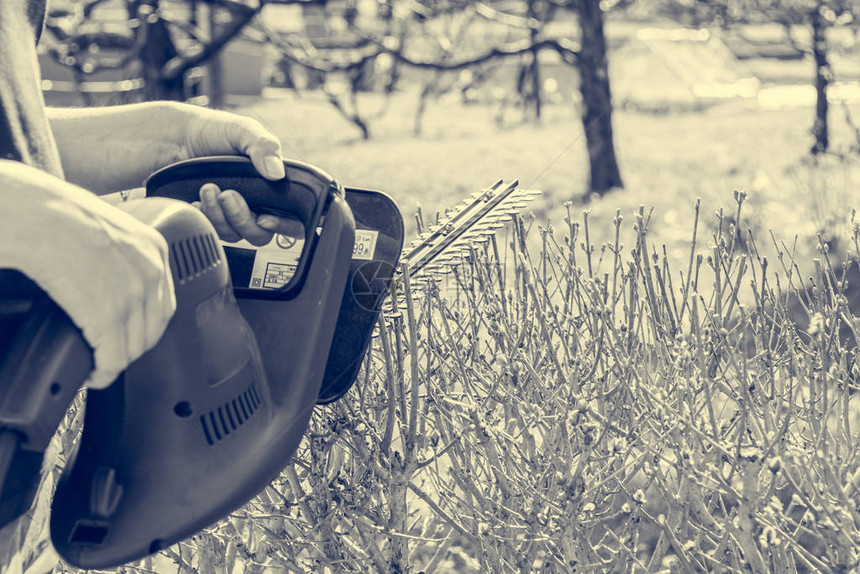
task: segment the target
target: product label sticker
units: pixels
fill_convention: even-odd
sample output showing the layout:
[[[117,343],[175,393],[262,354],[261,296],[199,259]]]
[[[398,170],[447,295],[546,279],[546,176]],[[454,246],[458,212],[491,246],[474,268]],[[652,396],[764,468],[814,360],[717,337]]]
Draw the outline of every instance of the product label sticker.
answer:
[[[374,230],[356,229],[355,234],[355,240],[352,258],[354,260],[372,260],[374,256],[379,230]]]
[[[296,272],[304,244],[305,239],[276,234],[268,244],[263,246],[255,246],[244,240],[233,243],[224,242],[224,245],[245,249],[251,249],[255,251],[253,266],[248,287],[255,289],[278,289],[287,285]]]
[[[295,273],[297,268],[297,264],[288,264],[267,262],[262,283],[262,288],[269,288],[273,289],[282,287],[286,285]],[[252,284],[256,279],[252,275]],[[256,278],[258,283],[260,278]]]

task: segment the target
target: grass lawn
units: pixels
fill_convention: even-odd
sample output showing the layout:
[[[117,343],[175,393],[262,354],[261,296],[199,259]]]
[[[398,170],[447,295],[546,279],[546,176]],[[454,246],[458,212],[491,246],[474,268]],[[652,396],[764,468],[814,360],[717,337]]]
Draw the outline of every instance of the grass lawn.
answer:
[[[573,213],[579,218],[582,209],[589,209],[593,242],[608,241],[616,209],[629,219],[640,204],[655,208],[651,236],[667,243],[671,259],[687,262],[694,201],[701,196],[703,224],[714,225],[712,214],[722,206],[733,210],[732,190],[748,192],[746,222],[753,227],[760,242],[766,242],[768,229],[789,240],[798,233],[807,252],[816,229],[828,214],[848,214],[860,195],[860,169],[856,160],[848,166],[829,160],[827,169],[811,169],[802,165],[811,144],[812,109],[794,108],[762,111],[752,102],[730,103],[704,111],[658,115],[619,110],[615,112],[616,147],[626,188],[589,201],[584,195],[587,161],[583,129],[576,109],[569,105],[547,105],[541,124],[522,124],[518,110],[507,110],[502,128],[494,120],[499,110],[489,105],[463,105],[456,97],[447,97],[428,106],[422,138],[412,137],[416,94],[406,90],[386,100],[377,95],[364,95],[360,103],[366,113],[381,113],[371,124],[373,139],[367,141],[318,94],[281,91],[237,111],[262,120],[283,138],[285,155],[319,165],[346,185],[384,190],[397,200],[407,222],[408,235],[415,234],[414,215],[420,205],[426,215],[454,206],[471,193],[500,179],[519,179],[522,186],[543,190],[543,196],[532,205],[538,223],[562,223],[565,202],[574,201]],[[834,149],[846,149],[853,137],[841,108],[834,106],[831,116]],[[860,120],[860,105],[852,105],[853,117]]]

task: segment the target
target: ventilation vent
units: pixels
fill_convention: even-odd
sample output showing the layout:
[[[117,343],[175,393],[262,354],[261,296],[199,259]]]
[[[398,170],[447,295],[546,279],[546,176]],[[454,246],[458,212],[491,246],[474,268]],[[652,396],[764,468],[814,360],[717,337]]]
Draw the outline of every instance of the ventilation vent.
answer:
[[[203,234],[171,243],[171,255],[173,268],[179,281],[183,281],[207,270],[221,262],[221,256],[216,239],[210,234]]]
[[[232,433],[236,431],[258,411],[262,403],[253,383],[242,393],[224,405],[200,417],[201,424],[206,441],[210,445],[225,439]]]

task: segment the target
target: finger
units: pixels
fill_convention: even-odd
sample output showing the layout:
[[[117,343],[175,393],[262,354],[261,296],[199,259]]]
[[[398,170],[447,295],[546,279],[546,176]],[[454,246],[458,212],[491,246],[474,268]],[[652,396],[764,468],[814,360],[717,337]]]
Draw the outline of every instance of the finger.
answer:
[[[254,245],[265,245],[272,239],[273,233],[259,226],[256,222],[256,216],[250,210],[241,194],[233,190],[224,190],[218,199],[229,225],[246,240]]]
[[[239,152],[248,156],[257,171],[266,178],[272,180],[277,180],[285,177],[285,170],[281,153],[281,146],[276,136],[254,120],[248,119],[244,121],[234,123],[229,137],[233,140],[232,144]]]
[[[112,384],[119,376],[122,371],[105,371],[99,369],[92,372],[87,380],[84,384],[84,388],[89,388],[99,390],[106,388]]]
[[[267,153],[263,154],[263,152],[257,153],[252,152],[249,156],[253,164],[259,173],[268,179],[273,180],[279,180],[285,178],[286,174],[284,165],[279,153],[275,155]]]
[[[225,241],[232,242],[240,241],[241,235],[233,228],[227,220],[218,198],[222,192],[217,185],[209,183],[202,186],[200,191],[201,205],[201,209],[213,225],[220,238]]]
[[[257,217],[257,224],[261,227],[274,233],[284,235],[295,238],[304,238],[305,234],[305,230],[303,224],[297,219],[289,217],[281,217],[265,214]]]

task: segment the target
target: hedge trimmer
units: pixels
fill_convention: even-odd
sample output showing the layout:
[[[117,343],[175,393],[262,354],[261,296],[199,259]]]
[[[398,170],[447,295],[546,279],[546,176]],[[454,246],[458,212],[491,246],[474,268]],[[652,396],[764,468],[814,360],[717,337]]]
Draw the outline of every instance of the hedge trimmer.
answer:
[[[345,394],[356,379],[386,293],[402,258],[417,283],[456,263],[462,249],[486,239],[538,193],[499,183],[477,194],[416,240],[402,256],[403,221],[395,202],[380,192],[342,187],[320,169],[299,162],[285,161],[286,179],[273,182],[260,178],[247,158],[215,157],[179,162],[152,175],[147,182],[147,196],[134,214],[161,232],[168,243],[178,308],[159,343],[135,362],[107,389],[87,391],[83,432],[66,464],[51,505],[52,543],[67,562],[83,568],[111,568],[160,550],[194,534],[247,502],[275,478],[290,461],[306,429],[314,405],[332,402]],[[0,269],[0,528],[25,513],[32,505],[47,444],[92,368],[92,352],[71,320],[34,284],[18,272]],[[241,193],[253,211],[297,218],[305,232],[298,238],[276,236],[268,246],[220,242],[210,222],[190,204],[207,181]]]

